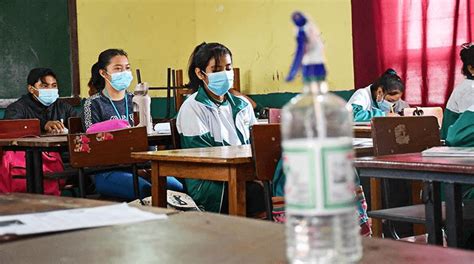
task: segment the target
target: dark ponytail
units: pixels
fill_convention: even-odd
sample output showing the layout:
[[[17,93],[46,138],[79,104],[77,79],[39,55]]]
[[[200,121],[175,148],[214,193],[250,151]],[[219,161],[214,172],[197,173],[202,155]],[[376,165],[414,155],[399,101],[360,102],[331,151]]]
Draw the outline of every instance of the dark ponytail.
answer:
[[[120,49],[108,49],[100,53],[98,57],[98,61],[92,66],[91,71],[91,77],[88,83],[89,91],[89,95],[92,95],[101,91],[105,86],[105,82],[104,78],[100,74],[100,69],[104,69],[109,65],[112,58],[116,56],[124,56],[128,57],[128,54],[124,50]]]
[[[474,45],[470,43],[465,46],[467,47],[463,47],[460,52],[460,57],[463,63],[462,70],[463,75],[464,75],[469,79],[474,79],[474,78],[471,73],[468,69],[468,65],[471,65],[471,67],[474,67]]]
[[[228,55],[232,58],[232,54],[230,50],[222,44],[216,43],[207,43],[203,42],[196,47],[191,55],[189,59],[188,73],[189,81],[188,86],[195,90],[204,85],[203,81],[199,79],[195,72],[196,67],[204,72],[210,60],[213,58],[218,66],[219,61],[222,56]]]
[[[393,92],[399,91],[403,93],[405,89],[405,87],[400,77],[398,76],[396,71],[390,68],[389,67],[379,78],[378,80],[371,85],[371,89],[372,93],[373,94],[378,87],[381,87],[384,93],[389,93],[389,94]]]

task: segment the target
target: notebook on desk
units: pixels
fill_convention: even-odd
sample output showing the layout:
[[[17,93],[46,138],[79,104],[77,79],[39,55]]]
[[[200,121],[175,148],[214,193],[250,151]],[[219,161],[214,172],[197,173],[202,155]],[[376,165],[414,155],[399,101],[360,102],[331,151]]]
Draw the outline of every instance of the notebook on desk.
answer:
[[[426,150],[422,151],[422,156],[429,157],[474,157],[474,147],[450,147],[442,146],[440,147],[433,147]]]

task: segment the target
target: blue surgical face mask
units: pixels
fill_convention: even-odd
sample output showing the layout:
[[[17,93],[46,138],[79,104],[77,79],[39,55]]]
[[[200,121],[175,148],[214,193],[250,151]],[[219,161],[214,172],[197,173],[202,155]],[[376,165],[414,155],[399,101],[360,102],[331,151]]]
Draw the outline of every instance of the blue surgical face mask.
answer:
[[[40,102],[45,106],[49,106],[55,102],[58,98],[59,97],[58,90],[57,88],[38,89],[34,87],[33,88],[38,91],[38,96],[34,95],[38,100]]]
[[[377,101],[378,108],[386,113],[392,112],[391,111],[394,103],[392,103],[384,99],[381,100],[383,101]]]
[[[227,93],[227,91],[233,86],[234,75],[232,70],[229,71],[225,70],[223,71],[212,73],[204,73],[207,75],[209,82],[207,86],[212,93],[218,96],[222,96]]]
[[[111,78],[110,82],[106,77],[106,79],[111,85],[115,90],[120,91],[126,90],[130,85],[133,79],[133,75],[132,75],[131,71],[126,70],[126,71],[119,72],[110,74],[108,73],[111,77]]]

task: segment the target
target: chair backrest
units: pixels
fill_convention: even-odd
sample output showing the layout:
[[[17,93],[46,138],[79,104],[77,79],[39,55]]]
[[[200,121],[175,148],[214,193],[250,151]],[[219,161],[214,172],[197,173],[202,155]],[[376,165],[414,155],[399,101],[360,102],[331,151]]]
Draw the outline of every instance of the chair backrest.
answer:
[[[148,150],[147,132],[145,127],[133,127],[119,130],[89,134],[68,134],[68,142],[70,157],[70,165],[75,168],[108,166],[123,164],[130,164],[137,163],[137,160],[131,158],[131,152],[146,151]]]
[[[82,123],[82,119],[79,117],[69,117],[68,122],[68,130],[69,134],[83,133],[84,131]]]
[[[174,149],[180,149],[181,147],[180,140],[180,136],[178,130],[177,131],[176,119],[170,119],[169,124],[170,122],[170,128],[172,144]]]
[[[417,107],[415,108],[405,108],[404,111],[404,116],[434,116],[437,118],[439,127],[441,127],[443,119],[443,109],[440,107]]]
[[[401,117],[376,117],[372,119],[371,123],[373,143],[375,156],[383,155],[409,153],[420,152],[431,147],[440,145],[440,136],[437,118],[433,116],[403,116]]]
[[[282,152],[281,143],[280,124],[256,124],[252,126],[250,133],[251,137],[252,154],[255,166],[256,178],[263,181],[271,181],[277,164],[281,157]]]
[[[233,84],[232,88],[238,91],[239,92],[241,91],[240,80],[240,69],[238,68],[233,68],[234,78]]]
[[[176,112],[178,112],[181,106],[184,102],[186,98],[186,96],[188,96],[193,93],[194,93],[194,90],[190,88],[178,88],[177,90],[176,88],[176,93],[175,102]]]
[[[16,119],[12,120],[0,120],[0,139],[10,138],[14,138],[30,136],[38,136],[41,134],[40,121],[37,119]]]
[[[271,124],[276,123],[280,123],[281,117],[281,109],[275,108],[269,108],[268,111],[268,122]]]

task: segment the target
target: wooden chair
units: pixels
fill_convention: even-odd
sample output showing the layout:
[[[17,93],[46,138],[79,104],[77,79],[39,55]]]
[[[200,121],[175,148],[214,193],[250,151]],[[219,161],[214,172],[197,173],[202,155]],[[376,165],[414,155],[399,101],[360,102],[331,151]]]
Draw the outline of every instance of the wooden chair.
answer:
[[[13,120],[0,120],[0,139],[11,138],[15,138],[31,136],[40,136],[41,133],[40,122],[38,119],[17,119]]]
[[[253,159],[255,166],[256,179],[262,181],[264,185],[265,199],[266,212],[268,220],[272,220],[272,186],[271,184],[277,164],[281,157],[282,152],[281,143],[280,124],[256,124],[252,126],[250,133]]]
[[[375,156],[394,154],[398,154],[420,152],[431,147],[440,145],[440,140],[438,122],[435,116],[408,116],[404,117],[380,117],[372,119],[372,133],[374,153]],[[398,211],[393,215],[389,210],[377,211],[382,208],[382,187],[383,189],[383,199],[386,204],[390,204],[390,192],[389,187],[391,180],[384,180],[370,179],[371,207],[371,211],[368,212],[369,217],[383,219],[413,223],[417,223],[409,213],[413,213],[414,208],[407,209],[407,215],[405,218],[401,217]],[[411,195],[414,204],[421,203],[420,194],[422,183],[413,181]],[[373,231],[375,236],[380,236],[382,232],[382,226],[380,220],[373,220]],[[395,232],[392,223],[388,222],[389,229],[393,236],[398,237]],[[423,204],[417,207],[419,211],[424,209]],[[418,229],[418,232],[424,232],[424,229]],[[397,215],[397,217],[392,216]]]
[[[68,122],[68,130],[69,134],[72,134],[81,133],[85,132],[83,128],[82,119],[79,117],[69,117]]]
[[[268,111],[268,123],[272,124],[275,123],[280,123],[281,117],[281,109],[275,108],[269,108]]]
[[[404,111],[404,116],[434,116],[437,118],[439,127],[441,127],[443,119],[443,109],[440,107],[416,107],[414,108],[405,108]]]
[[[181,148],[180,137],[178,130],[177,131],[176,119],[170,119],[170,127],[172,140],[172,144],[174,149],[179,149]]]
[[[185,100],[187,96],[188,96],[195,92],[193,89],[189,88],[178,88],[180,89],[176,89],[176,95],[175,100],[176,112],[179,112],[180,107],[181,107]]]
[[[132,165],[134,181],[134,191],[137,198],[141,196],[139,194],[137,168],[136,165],[138,163],[136,159],[131,159],[131,152],[148,151],[148,145],[146,127],[136,127],[119,130],[90,134],[68,134],[68,142],[70,157],[70,163],[72,167],[78,169],[79,187],[80,196],[84,198],[84,186],[85,168],[102,168],[106,170],[110,170],[117,169],[117,165]]]
[[[234,75],[234,79],[232,89],[234,89],[238,91],[239,92],[241,91],[240,76],[240,69],[238,68],[233,68]]]

